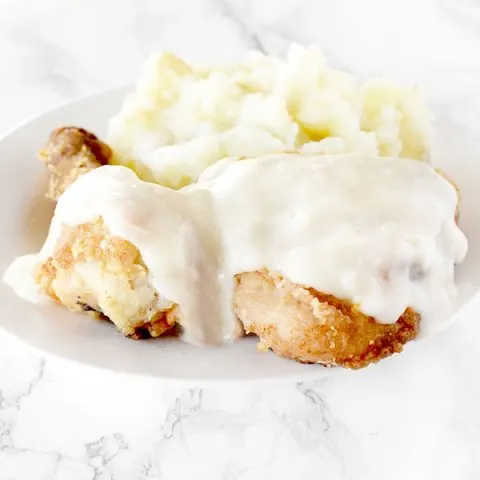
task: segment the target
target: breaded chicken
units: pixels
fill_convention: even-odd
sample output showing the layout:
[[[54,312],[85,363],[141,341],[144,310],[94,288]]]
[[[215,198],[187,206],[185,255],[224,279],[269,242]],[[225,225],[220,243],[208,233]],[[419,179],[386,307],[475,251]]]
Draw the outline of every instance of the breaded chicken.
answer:
[[[401,350],[405,343],[415,338],[419,330],[420,316],[408,308],[394,325],[381,324],[360,312],[350,303],[293,283],[278,274],[266,271],[237,274],[232,307],[244,326],[247,333],[256,333],[264,344],[279,355],[303,362],[357,368],[363,367]],[[37,267],[36,280],[44,293],[73,311],[88,311],[98,318],[109,318],[123,334],[134,338],[157,337],[171,328],[180,318],[180,308],[164,298],[151,285],[148,271],[137,248],[125,240],[111,236],[102,221],[98,220],[94,223],[65,228],[54,255]]]
[[[93,223],[64,228],[54,255],[41,264],[37,266],[35,278],[42,292],[73,311],[85,311],[100,319],[110,319],[124,335],[136,338],[157,337],[172,327],[176,321],[178,310],[176,305],[163,298],[151,285],[148,271],[137,248],[129,242],[110,235],[102,220]]]
[[[247,333],[256,333],[264,345],[279,355],[305,363],[318,363],[328,366],[336,365],[354,369],[361,368],[402,350],[404,344],[416,337],[419,331],[420,315],[408,308],[395,324],[381,324],[357,310],[349,301],[341,300],[333,296],[293,283],[279,274],[266,271],[258,271],[237,275],[234,297],[234,311],[242,322]]]
[[[39,153],[39,157],[47,166],[49,173],[49,180],[46,197],[52,200],[56,201],[66,188],[73,183],[76,179],[99,166],[108,164],[112,154],[110,147],[99,139],[93,134],[81,128],[71,127],[61,127],[52,132],[46,145]]]

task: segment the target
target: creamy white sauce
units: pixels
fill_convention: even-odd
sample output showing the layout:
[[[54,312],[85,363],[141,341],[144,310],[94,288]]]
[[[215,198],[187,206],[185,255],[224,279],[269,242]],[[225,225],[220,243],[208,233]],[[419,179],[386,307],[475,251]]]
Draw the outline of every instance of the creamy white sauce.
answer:
[[[233,276],[239,273],[267,268],[281,273],[292,281],[358,304],[359,309],[383,323],[394,323],[408,306],[422,314],[422,333],[427,332],[448,317],[455,293],[454,265],[463,259],[467,250],[467,240],[454,221],[457,195],[453,186],[424,163],[407,159],[282,154],[235,162],[205,173],[196,184],[177,191],[138,180],[134,173],[123,167],[104,166],[82,177],[60,197],[45,245],[35,259],[38,263],[52,254],[63,225],[83,224],[101,216],[112,234],[128,240],[139,249],[150,272],[153,285],[163,296],[180,305],[183,326],[187,340],[197,343],[218,343],[235,337],[235,320],[232,309]],[[31,265],[20,258],[8,270],[5,279],[22,297],[29,296],[23,289],[25,277],[31,276]]]

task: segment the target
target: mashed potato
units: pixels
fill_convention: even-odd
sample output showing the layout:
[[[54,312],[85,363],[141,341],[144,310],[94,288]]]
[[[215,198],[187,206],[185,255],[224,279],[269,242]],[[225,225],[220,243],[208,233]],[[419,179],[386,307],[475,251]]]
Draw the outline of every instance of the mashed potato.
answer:
[[[371,80],[362,84],[354,77],[342,71],[331,69],[318,48],[293,45],[285,60],[255,52],[249,54],[241,64],[219,68],[202,68],[190,65],[172,54],[164,53],[152,56],[145,64],[134,93],[127,97],[120,113],[111,120],[108,140],[114,151],[114,162],[131,167],[144,179],[175,188],[194,182],[207,167],[226,157],[248,157],[288,150],[324,153],[358,152],[366,155],[397,156],[428,161],[431,136],[431,116],[416,88],[400,86],[384,80]]]

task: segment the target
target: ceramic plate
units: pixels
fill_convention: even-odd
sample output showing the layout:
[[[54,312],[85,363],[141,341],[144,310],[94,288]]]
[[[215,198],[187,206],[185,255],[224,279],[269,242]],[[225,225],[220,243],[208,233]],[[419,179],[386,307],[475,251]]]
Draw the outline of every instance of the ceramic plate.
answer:
[[[257,350],[255,338],[245,338],[228,347],[195,347],[174,338],[163,338],[147,341],[134,341],[123,337],[107,322],[98,322],[86,316],[70,313],[59,306],[38,307],[16,297],[8,287],[0,285],[0,327],[46,353],[102,368],[142,375],[196,382],[287,379],[303,380],[344,373],[342,369],[328,369],[318,365],[304,365],[278,357],[271,352],[265,353]],[[82,126],[105,138],[108,119],[118,112],[127,89],[118,89],[88,97],[53,110],[24,124],[0,141],[0,199],[2,228],[0,242],[0,270],[4,272],[9,263],[18,255],[37,251],[43,243],[52,213],[52,204],[43,198],[45,187],[45,171],[36,154],[53,128],[66,125]],[[466,152],[461,132],[441,121],[439,138],[443,138],[442,129],[448,134],[449,144],[438,147],[437,161],[457,183],[462,193],[461,224],[469,239],[470,247],[467,259],[457,270],[459,293],[458,304],[452,320],[463,314],[467,314],[466,305],[473,309],[472,300],[477,300],[476,292],[480,285],[480,203],[477,198],[480,191],[480,168],[473,152]],[[405,352],[388,361],[401,361],[410,354],[408,347]]]

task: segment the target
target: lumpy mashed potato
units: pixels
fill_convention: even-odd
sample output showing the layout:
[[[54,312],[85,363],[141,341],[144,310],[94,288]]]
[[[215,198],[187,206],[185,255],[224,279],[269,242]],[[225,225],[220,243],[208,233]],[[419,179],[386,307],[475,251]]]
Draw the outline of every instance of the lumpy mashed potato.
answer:
[[[324,153],[356,152],[371,155],[406,157],[428,161],[431,135],[431,116],[416,88],[400,86],[384,80],[370,80],[362,83],[348,73],[330,68],[318,48],[293,45],[285,60],[255,52],[248,54],[242,63],[220,68],[204,68],[189,64],[170,53],[155,54],[146,62],[134,92],[127,97],[120,113],[110,121],[109,142],[114,151],[114,162],[131,167],[144,179],[175,188],[194,182],[207,167],[226,157],[248,157],[288,150]]]

